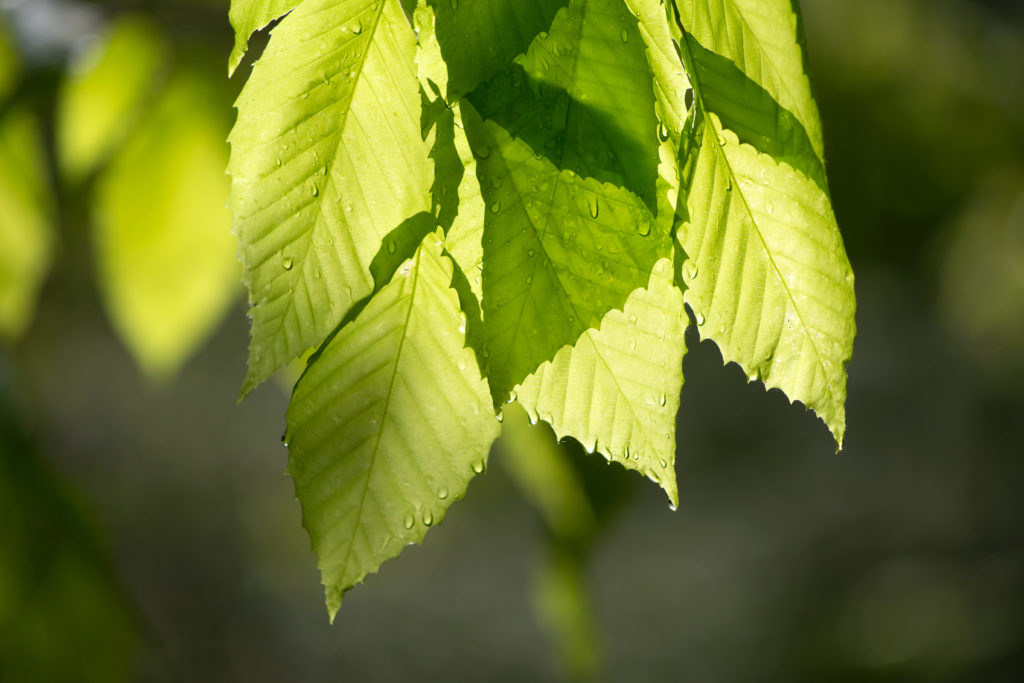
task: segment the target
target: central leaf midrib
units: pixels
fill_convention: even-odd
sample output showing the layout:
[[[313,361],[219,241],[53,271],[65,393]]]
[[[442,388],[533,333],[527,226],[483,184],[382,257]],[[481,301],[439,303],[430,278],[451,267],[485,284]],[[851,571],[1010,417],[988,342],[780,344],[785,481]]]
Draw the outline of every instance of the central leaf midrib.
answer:
[[[419,271],[423,255],[422,246],[417,251],[413,271],[409,276],[412,288],[408,296],[408,308],[404,322],[401,328],[401,334],[395,356],[394,364],[384,400],[384,410],[371,452],[369,465],[367,469],[358,505],[352,527],[352,531],[349,535],[349,544],[340,567],[343,574],[347,573],[349,563],[355,543],[355,534],[361,524],[364,505],[379,453],[380,443],[388,417],[390,404],[405,342],[408,337],[408,330],[414,306],[419,277]]]

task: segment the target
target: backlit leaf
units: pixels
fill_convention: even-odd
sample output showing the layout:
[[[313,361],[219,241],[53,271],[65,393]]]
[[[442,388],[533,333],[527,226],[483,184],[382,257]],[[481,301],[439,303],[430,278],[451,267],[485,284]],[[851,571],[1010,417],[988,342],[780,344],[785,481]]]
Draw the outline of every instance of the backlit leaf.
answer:
[[[410,543],[421,541],[429,527],[441,522],[450,504],[463,496],[470,479],[483,470],[491,443],[499,430],[473,352],[465,347],[465,336],[456,293],[450,287],[452,272],[450,261],[442,254],[440,233],[427,237],[413,256],[398,269],[393,280],[380,291],[352,322],[342,327],[312,361],[296,387],[288,412],[290,470],[326,588],[328,609],[333,618],[344,592]]]
[[[279,23],[238,101],[238,120],[231,134],[232,207],[241,245],[241,257],[252,304],[252,342],[243,395],[289,361],[323,340],[355,302],[371,292],[374,284],[368,265],[381,248],[383,237],[413,215],[430,209],[431,164],[420,131],[420,106],[414,61],[414,33],[396,0],[306,0]]]

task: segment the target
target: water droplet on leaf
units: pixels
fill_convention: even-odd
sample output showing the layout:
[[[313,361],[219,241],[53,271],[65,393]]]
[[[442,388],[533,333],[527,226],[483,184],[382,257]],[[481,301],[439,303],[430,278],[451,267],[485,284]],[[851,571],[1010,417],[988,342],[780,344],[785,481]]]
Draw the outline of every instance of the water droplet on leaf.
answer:
[[[413,526],[415,521],[412,514],[406,514],[404,521],[404,525],[406,529],[411,529]]]

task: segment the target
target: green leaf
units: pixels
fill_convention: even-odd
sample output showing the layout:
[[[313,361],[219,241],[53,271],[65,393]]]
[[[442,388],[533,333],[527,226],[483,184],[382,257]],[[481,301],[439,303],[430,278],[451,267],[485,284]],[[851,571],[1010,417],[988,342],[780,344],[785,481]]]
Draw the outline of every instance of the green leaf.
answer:
[[[517,400],[535,420],[539,417],[552,425],[558,437],[573,436],[590,452],[598,451],[613,461],[641,473],[663,486],[674,509],[678,503],[674,466],[676,417],[683,380],[682,367],[686,321],[682,295],[673,282],[673,267],[667,258],[656,262],[647,288],[635,291],[628,298],[623,309],[608,312],[597,330],[587,330],[572,347],[566,346],[514,391]]]
[[[703,100],[742,141],[750,143],[767,152],[757,141],[776,143],[802,134],[807,147],[805,151],[824,163],[823,140],[818,110],[811,91],[797,7],[793,0],[680,0],[677,3],[686,32],[686,42],[693,59],[691,78],[700,81]],[[772,108],[777,110],[766,116],[765,106]],[[769,97],[757,94],[758,88]]]
[[[842,447],[845,429],[846,363],[850,360],[855,329],[853,277],[827,193],[813,170],[820,165],[820,130],[797,38],[797,20],[788,1],[757,2],[721,0],[711,3],[681,3],[681,27],[687,31],[682,50],[694,88],[696,113],[681,153],[689,189],[678,237],[690,260],[681,269],[687,285],[685,301],[693,309],[701,337],[715,340],[727,362],[737,362],[752,380],[760,379],[818,413]],[[789,134],[795,117],[812,144],[802,146]],[[723,53],[710,53],[699,44],[701,35]],[[767,94],[750,98],[751,82]],[[789,107],[795,112],[789,119],[776,113]],[[727,126],[732,121],[745,138]]]
[[[586,329],[597,327],[607,311],[622,307],[631,291],[646,286],[654,262],[670,250],[668,236],[652,232],[653,217],[637,196],[619,187],[580,177],[571,171],[561,171],[495,124],[466,118],[466,131],[475,154],[482,195],[486,204],[482,270],[484,336],[481,351],[495,404],[503,402],[513,388],[566,344],[573,344]]]
[[[484,119],[491,119],[551,161],[558,169],[575,171],[579,175],[622,186],[640,196],[652,211],[656,210],[655,190],[658,164],[657,129],[650,69],[635,18],[620,0],[574,0],[556,15],[549,34],[542,34],[532,42],[527,53],[492,80],[479,88],[468,97]]]
[[[234,44],[229,59],[229,75],[233,74],[243,58],[248,48],[248,40],[253,33],[263,28],[276,19],[286,14],[299,4],[303,0],[231,0],[229,12],[229,20],[234,30],[235,35]]]
[[[779,388],[792,400],[799,400],[823,418],[841,448],[845,429],[846,365],[850,358],[855,330],[853,276],[827,195],[812,181],[798,171],[738,141],[733,132],[724,130],[712,113],[695,130],[693,179],[688,202],[690,220],[681,226],[680,239],[691,258],[682,269],[688,287],[684,297],[694,312],[701,336],[716,341],[726,361],[738,362],[751,380],[761,379],[769,388]]]
[[[328,609],[333,619],[344,592],[410,543],[421,541],[429,527],[440,522],[451,502],[462,497],[472,476],[482,470],[498,428],[473,352],[467,348],[456,294],[450,287],[453,267],[441,251],[441,232],[428,236],[411,259],[401,266],[390,283],[377,293],[354,321],[340,328],[312,360],[296,387],[288,412],[289,467],[326,588]]]
[[[60,89],[57,111],[56,132],[60,164],[65,176],[77,182],[97,168],[120,145],[124,143],[156,90],[158,76],[166,61],[167,49],[159,32],[148,22],[140,18],[120,18],[112,24],[106,36],[72,65],[69,76]]]
[[[253,306],[249,369],[243,388],[243,395],[287,362],[323,340],[355,302],[373,291],[369,265],[387,234],[411,216],[430,209],[431,162],[420,132],[420,103],[414,62],[414,34],[396,0],[307,0],[281,21],[238,100],[238,120],[231,134],[232,206],[241,247],[241,256]]]
[[[427,0],[436,12],[436,32],[441,51],[451,75],[447,87],[447,99],[452,103],[498,72],[515,57],[525,51],[535,36],[549,28],[556,12],[567,4],[567,0],[489,0],[485,2],[470,0]]]
[[[15,106],[0,115],[0,336],[11,341],[22,334],[32,318],[38,290],[50,265],[54,239],[51,213],[50,190],[43,155],[42,136],[35,117],[23,107]]]
[[[673,36],[668,7],[660,0],[626,0],[626,6],[637,18],[639,32],[646,48],[647,61],[651,71],[655,99],[654,108],[658,121],[659,154],[658,167],[660,190],[658,194],[658,219],[672,222],[680,191],[679,155],[682,133],[688,114],[686,93],[690,88],[690,83],[673,41]]]
[[[230,230],[231,216],[223,204],[230,187],[224,173],[228,151],[223,141],[228,124],[215,88],[196,72],[182,71],[173,77],[146,120],[98,180],[93,206],[100,287],[114,326],[144,372],[152,379],[161,380],[171,375],[213,329],[236,294],[239,271]]]

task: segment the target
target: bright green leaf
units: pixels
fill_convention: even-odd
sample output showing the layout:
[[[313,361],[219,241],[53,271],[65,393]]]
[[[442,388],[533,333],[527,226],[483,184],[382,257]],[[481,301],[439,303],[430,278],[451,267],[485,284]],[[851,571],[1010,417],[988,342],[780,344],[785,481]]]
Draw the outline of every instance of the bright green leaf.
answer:
[[[686,41],[693,59],[691,78],[699,81],[705,106],[719,116],[724,126],[736,132],[742,142],[748,142],[779,159],[780,154],[763,146],[787,141],[795,145],[799,136],[806,145],[808,153],[824,164],[823,141],[818,110],[811,91],[804,48],[800,39],[800,18],[794,0],[678,0],[681,22],[686,31]],[[784,159],[795,166],[794,159]]]
[[[620,0],[575,0],[554,19],[549,34],[541,34],[531,44],[527,53],[468,97],[483,118],[495,121],[515,137],[522,139],[536,152],[545,156],[558,168],[623,187],[639,195],[653,212],[656,208],[655,193],[658,159],[657,130],[650,70],[636,20]]]
[[[49,267],[54,239],[49,198],[50,192],[42,150],[42,137],[36,121],[30,112],[21,107],[15,107],[0,116],[0,336],[9,340],[16,338],[22,333],[32,318],[38,289]]]
[[[673,41],[673,32],[670,23],[670,9],[660,0],[626,0],[627,7],[637,18],[639,30],[646,49],[647,60],[652,74],[655,99],[654,109],[658,119],[659,157],[658,172],[661,189],[658,193],[657,206],[659,220],[672,222],[680,191],[679,163],[681,139],[688,112],[686,93],[690,88],[690,83]]]
[[[679,237],[690,259],[682,268],[686,284],[685,300],[694,311],[701,337],[713,339],[721,349],[724,360],[737,362],[752,380],[761,379],[769,388],[778,387],[792,400],[799,400],[822,417],[841,447],[845,430],[846,364],[850,359],[855,328],[853,276],[827,195],[819,186],[798,171],[738,141],[732,131],[725,131],[712,113],[697,125],[693,147],[693,174],[688,203],[689,221],[682,224]]]
[[[846,365],[851,356],[855,329],[853,277],[822,177],[820,125],[806,75],[793,6],[788,0],[763,2],[720,0],[710,3],[681,2],[680,29],[687,30],[680,54],[689,68],[697,110],[681,153],[690,194],[681,210],[679,240],[690,259],[681,269],[687,286],[685,301],[693,309],[701,336],[715,340],[726,361],[738,362],[751,380],[760,379],[818,413],[842,447],[845,429]]]
[[[567,4],[567,0],[489,0],[485,2],[470,0],[427,0],[436,12],[436,31],[441,50],[451,75],[448,82],[447,99],[453,102],[494,75],[516,56],[525,51],[535,36],[549,28],[556,12]]]
[[[648,287],[631,293],[622,310],[609,311],[597,330],[587,330],[572,347],[563,347],[551,362],[545,363],[515,390],[516,397],[535,421],[538,416],[553,426],[558,437],[573,436],[590,452],[598,451],[613,461],[643,474],[663,486],[674,508],[678,503],[674,466],[676,417],[683,380],[682,367],[686,323],[682,295],[673,283],[673,269],[669,260],[661,259],[654,267]]]
[[[280,367],[324,339],[356,301],[371,293],[373,286],[369,264],[380,249],[384,236],[416,213],[430,210],[431,163],[420,130],[420,104],[414,61],[414,33],[396,0],[307,0],[281,21],[238,100],[238,120],[231,134],[232,206],[241,246],[241,256],[253,306],[249,369],[243,388],[245,394]]]
[[[619,187],[579,177],[571,171],[561,171],[492,122],[466,121],[466,131],[476,156],[482,194],[486,205],[482,272],[484,333],[482,355],[496,405],[505,399],[512,388],[566,344],[572,344],[587,328],[596,328],[607,311],[622,307],[631,291],[646,286],[653,265],[669,248],[667,236],[652,232],[653,217],[637,196]]]
[[[77,181],[92,172],[126,139],[155,90],[157,76],[166,61],[166,47],[158,31],[145,20],[137,18],[122,18],[113,23],[106,35],[72,65],[69,76],[60,89],[56,121],[59,158],[62,169],[69,178]]]
[[[233,48],[229,57],[229,75],[233,73],[240,63],[248,48],[248,40],[253,33],[265,27],[297,6],[303,0],[231,0],[231,5],[229,11],[229,20],[234,30],[235,35]]]
[[[230,230],[231,217],[224,205],[229,183],[224,173],[228,152],[223,142],[227,126],[214,91],[198,74],[183,71],[173,78],[140,128],[99,179],[94,202],[95,236],[100,284],[114,326],[147,376],[160,380],[173,373],[210,332],[235,295],[239,271]]]
[[[351,323],[345,324],[314,358],[297,385],[288,412],[290,470],[326,588],[328,609],[333,619],[345,591],[412,542],[420,542],[429,527],[440,522],[453,501],[462,497],[473,474],[481,472],[498,428],[473,352],[467,348],[456,293],[450,288],[452,264],[441,252],[441,235],[437,233],[427,239]]]

